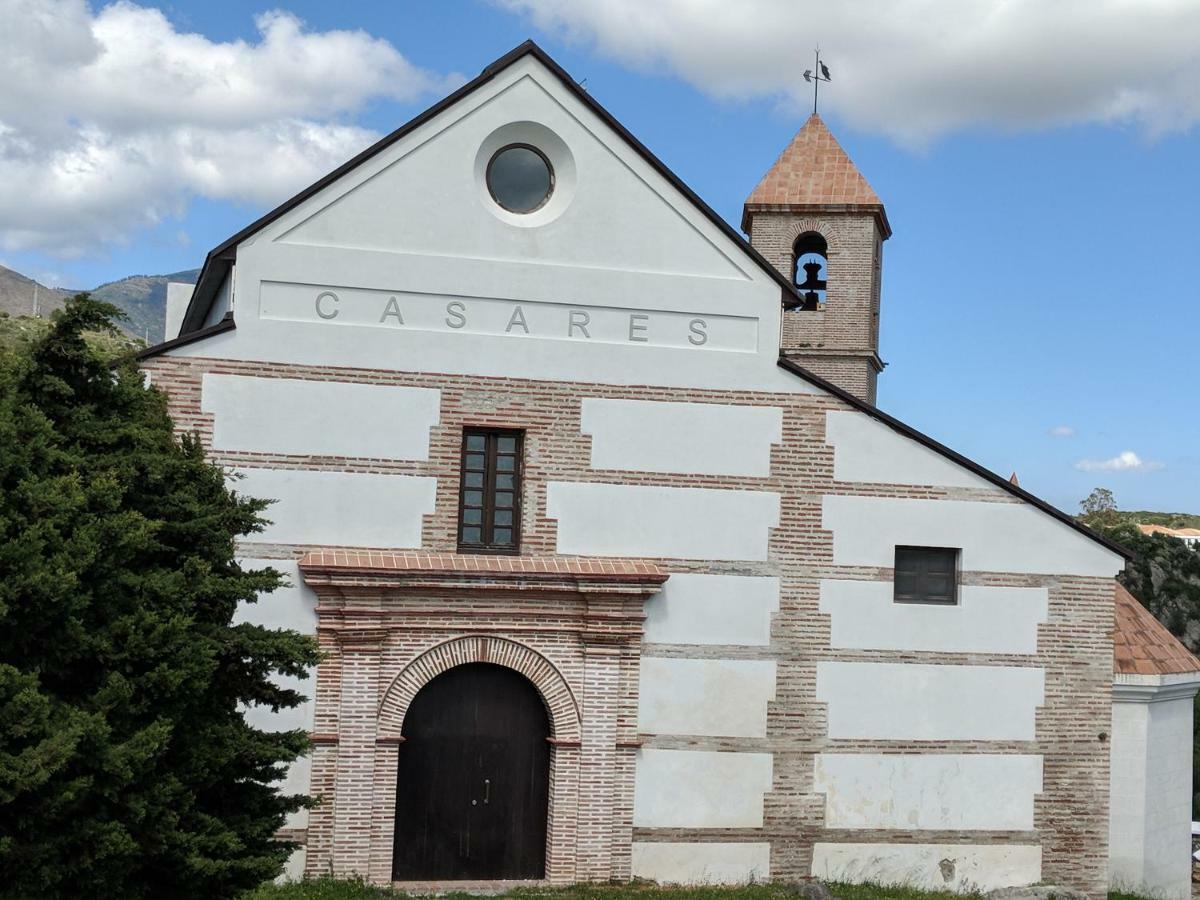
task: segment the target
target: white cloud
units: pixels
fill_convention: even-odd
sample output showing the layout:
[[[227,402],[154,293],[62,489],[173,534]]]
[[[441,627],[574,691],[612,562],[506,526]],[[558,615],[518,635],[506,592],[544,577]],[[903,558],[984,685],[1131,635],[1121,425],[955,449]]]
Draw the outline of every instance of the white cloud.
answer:
[[[1026,128],[1082,123],[1135,123],[1153,134],[1190,129],[1200,118],[1200,54],[1195,51],[1200,32],[1200,4],[1192,0],[877,0],[849,3],[808,0],[655,0],[493,0],[505,8],[527,14],[537,28],[595,45],[602,53],[637,67],[667,69],[715,97],[781,96],[801,110],[811,103],[811,87],[802,81],[802,70],[812,67],[812,48],[819,43],[835,80],[821,100],[856,126],[885,133],[904,143],[917,146],[949,131],[975,125]]]
[[[1069,425],[1056,425],[1048,430],[1050,436],[1058,438],[1068,438],[1076,436],[1076,429]]]
[[[1124,451],[1115,457],[1103,460],[1082,459],[1075,464],[1075,468],[1084,471],[1091,472],[1104,471],[1108,472],[1123,471],[1152,471],[1164,468],[1163,463],[1143,460],[1134,451]]]
[[[293,15],[276,11],[257,16],[257,40],[220,42],[178,31],[160,11],[121,1],[93,12],[83,0],[0,0],[0,195],[0,247],[9,250],[37,249],[66,256],[93,251],[106,243],[127,241],[137,230],[181,213],[193,195],[266,204],[278,202],[358,152],[379,136],[344,120],[376,98],[406,101],[447,90],[458,78],[443,78],[411,65],[391,44],[360,31],[311,32]]]

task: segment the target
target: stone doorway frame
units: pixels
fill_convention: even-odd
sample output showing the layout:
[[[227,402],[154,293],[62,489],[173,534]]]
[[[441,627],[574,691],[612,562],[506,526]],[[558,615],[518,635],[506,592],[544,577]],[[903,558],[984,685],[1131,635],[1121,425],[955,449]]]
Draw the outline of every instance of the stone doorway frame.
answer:
[[[530,679],[546,706],[551,730],[549,819],[547,824],[546,883],[555,884],[630,878],[640,655],[645,598],[658,591],[668,575],[656,566],[639,561],[315,551],[299,561],[303,579],[317,593],[318,638],[326,657],[318,667],[310,792],[321,801],[308,817],[306,875],[360,876],[375,884],[391,884],[399,745],[405,713],[417,692],[436,676],[458,665],[479,661],[506,666]]]

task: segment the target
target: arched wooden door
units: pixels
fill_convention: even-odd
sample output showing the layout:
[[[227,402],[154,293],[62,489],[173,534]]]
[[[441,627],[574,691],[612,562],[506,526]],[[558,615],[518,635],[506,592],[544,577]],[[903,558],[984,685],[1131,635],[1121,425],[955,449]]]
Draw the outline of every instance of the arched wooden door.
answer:
[[[470,663],[450,669],[432,680],[415,696],[405,716],[399,755],[393,873],[394,880],[532,879],[544,877],[549,775],[549,718],[536,688],[522,675],[505,667],[484,663]]]

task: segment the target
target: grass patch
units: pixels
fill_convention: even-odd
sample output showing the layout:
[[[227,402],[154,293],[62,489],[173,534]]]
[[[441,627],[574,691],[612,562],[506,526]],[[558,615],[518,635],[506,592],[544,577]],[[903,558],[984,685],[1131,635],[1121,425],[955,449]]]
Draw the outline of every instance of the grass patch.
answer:
[[[728,886],[664,887],[650,883],[633,882],[626,884],[584,884],[561,888],[518,888],[501,895],[508,900],[641,900],[795,900],[797,894],[785,883],[776,883]],[[410,896],[394,889],[370,886],[362,882],[321,878],[282,885],[266,885],[244,896],[243,900],[391,900]],[[982,895],[918,890],[910,887],[836,883],[828,885],[837,900],[973,900],[979,900]],[[1138,895],[1122,892],[1111,892],[1107,900],[1148,900]],[[458,893],[443,895],[450,900],[466,900],[473,895]]]
[[[633,882],[625,884],[583,884],[560,888],[517,888],[501,895],[508,900],[640,900],[793,900],[797,896],[786,884],[776,883],[729,886],[664,887],[650,883]],[[320,878],[282,885],[266,885],[246,895],[242,900],[385,900],[410,896],[400,891],[371,886],[359,881]],[[973,895],[920,891],[912,888],[832,884],[830,888],[838,900],[970,900]],[[465,900],[473,895],[452,893],[445,895],[450,900]]]

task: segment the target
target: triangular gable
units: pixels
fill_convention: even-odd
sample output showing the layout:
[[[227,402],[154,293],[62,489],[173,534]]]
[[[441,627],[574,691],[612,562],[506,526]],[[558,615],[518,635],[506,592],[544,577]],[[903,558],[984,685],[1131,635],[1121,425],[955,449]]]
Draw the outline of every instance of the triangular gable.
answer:
[[[535,58],[553,78],[677,191],[687,205],[710,223],[729,242],[738,267],[743,264],[776,283],[789,299],[796,296],[794,286],[739,234],[704,202],[584,90],[534,42],[527,41],[490,65],[476,78],[325,177],[228,239],[208,254],[180,332],[186,334],[201,327],[221,280],[235,261],[238,245],[258,234],[406,137],[468,98],[525,57]],[[326,240],[330,230],[313,226],[307,236],[302,229],[292,235],[293,240]]]

